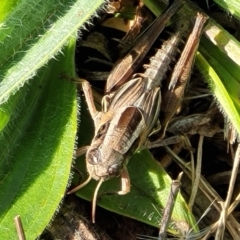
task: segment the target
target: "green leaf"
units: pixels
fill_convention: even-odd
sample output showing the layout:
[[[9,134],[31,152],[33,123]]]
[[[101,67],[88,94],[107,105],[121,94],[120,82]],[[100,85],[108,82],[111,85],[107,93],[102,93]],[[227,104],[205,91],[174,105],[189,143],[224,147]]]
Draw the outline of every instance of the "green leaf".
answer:
[[[35,75],[37,70],[45,64],[58,53],[71,36],[75,36],[78,29],[83,26],[90,17],[95,13],[96,9],[105,1],[101,0],[92,1],[86,0],[33,0],[22,0],[17,3],[5,19],[1,25],[0,38],[0,74],[1,78],[0,83],[0,104],[6,101],[10,95],[15,93],[24,85],[27,80]]]
[[[10,115],[4,111],[5,110],[0,109],[0,132],[4,129],[8,122],[10,118]]]
[[[201,52],[203,52],[204,56],[198,53],[196,59],[196,64],[205,77],[205,78],[208,83],[210,88],[216,99],[219,104],[219,106],[223,113],[225,118],[227,119],[229,124],[232,124],[238,133],[240,135],[240,104],[238,98],[240,86],[239,79],[234,77],[234,69],[232,73],[228,67],[234,66],[234,64],[221,65],[221,60],[224,62],[224,55],[222,59],[218,58],[211,57],[210,54],[213,53],[213,48],[210,52],[205,49],[201,48]],[[225,59],[225,60],[230,61],[230,59]],[[235,66],[239,69],[240,72],[239,66]],[[221,55],[223,53],[217,52]],[[216,60],[217,59],[219,60],[219,62]],[[211,47],[211,45],[208,46]],[[206,56],[206,58],[203,57]]]
[[[1,0],[1,4],[0,17],[0,22],[2,22],[11,10],[17,3],[20,0]]]
[[[98,205],[99,205],[109,210],[138,220],[144,222],[153,226],[158,227],[163,211],[163,210],[167,203],[168,196],[170,192],[171,184],[172,180],[161,166],[152,156],[148,150],[144,150],[137,153],[132,156],[127,166],[129,172],[131,183],[131,192],[122,196],[116,194],[108,196],[108,195],[102,196],[98,201]],[[195,221],[183,198],[179,194],[175,204],[171,223],[168,231],[175,235],[179,235],[180,233],[179,229],[183,228],[183,225],[192,227],[194,225]],[[88,111],[83,100],[82,105],[81,123],[79,137],[80,145],[88,145],[91,139],[93,127]],[[115,192],[120,190],[120,178],[114,178],[103,183],[100,189],[99,195],[104,192],[115,191]],[[96,185],[96,181],[92,180],[89,184],[77,192],[77,195],[88,200],[92,200],[93,195]],[[79,170],[81,170],[83,175],[81,182],[87,178],[86,167],[84,156],[77,159],[76,164]],[[98,217],[96,212],[96,222]]]
[[[31,81],[29,85],[25,85],[16,94],[11,96],[8,101],[1,105],[1,112],[9,113],[10,119],[3,130],[0,134],[0,197],[1,201],[0,206],[0,239],[17,239],[16,231],[14,225],[13,219],[16,215],[20,215],[22,220],[27,239],[34,239],[39,236],[52,218],[65,192],[69,177],[70,172],[76,132],[77,113],[76,88],[74,84],[60,77],[63,70],[72,77],[74,73],[74,63],[75,39],[72,39],[57,60],[51,60],[47,66],[42,68],[36,77]]]
[[[220,6],[225,10],[229,12],[233,15],[239,19],[240,17],[240,2],[237,0],[214,0],[214,2],[218,4]]]

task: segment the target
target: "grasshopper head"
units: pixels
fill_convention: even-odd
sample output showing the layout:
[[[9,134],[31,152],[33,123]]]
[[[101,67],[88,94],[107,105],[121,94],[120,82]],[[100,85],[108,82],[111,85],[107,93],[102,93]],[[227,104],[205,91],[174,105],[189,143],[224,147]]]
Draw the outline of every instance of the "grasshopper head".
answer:
[[[104,146],[103,144],[95,148],[90,148],[87,153],[86,157],[87,169],[89,173],[92,177],[93,179],[98,180],[103,179],[104,181],[113,177],[120,176],[123,168],[124,160],[124,156],[110,147],[111,146]]]
[[[99,181],[95,190],[93,198],[92,207],[92,221],[95,222],[95,216],[97,197],[98,192],[101,185],[104,181],[117,176],[121,176],[121,184],[122,186],[121,191],[116,192],[121,195],[130,192],[130,182],[128,172],[125,166],[126,164],[124,160],[124,156],[109,146],[102,144],[97,147],[90,147],[88,150],[86,155],[87,169],[90,175],[89,179],[92,178]]]

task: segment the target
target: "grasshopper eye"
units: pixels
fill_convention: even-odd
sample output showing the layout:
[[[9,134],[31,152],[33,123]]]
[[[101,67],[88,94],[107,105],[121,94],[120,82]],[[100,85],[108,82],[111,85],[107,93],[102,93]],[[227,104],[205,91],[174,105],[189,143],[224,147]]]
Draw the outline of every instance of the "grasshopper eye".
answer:
[[[111,166],[108,168],[108,171],[109,175],[113,175],[116,176],[120,174],[120,171],[119,171],[121,167],[117,164],[115,164]]]
[[[92,149],[94,150],[90,150],[87,154],[87,159],[88,163],[93,164],[91,165],[95,165],[99,164],[100,160],[101,162],[101,155],[99,150],[97,149]]]

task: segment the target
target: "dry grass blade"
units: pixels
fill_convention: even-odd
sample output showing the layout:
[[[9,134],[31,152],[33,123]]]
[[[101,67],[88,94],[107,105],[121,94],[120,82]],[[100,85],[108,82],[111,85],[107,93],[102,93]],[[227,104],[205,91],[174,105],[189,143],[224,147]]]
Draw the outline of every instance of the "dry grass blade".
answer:
[[[195,165],[193,151],[189,151],[190,155],[191,167],[191,174],[192,186],[194,186],[195,172]],[[191,143],[188,137],[185,137],[185,144],[191,148]],[[191,203],[188,203],[188,207],[190,204]]]
[[[211,230],[211,226],[205,228],[200,230],[199,232],[194,231],[194,229],[199,223],[207,214],[210,211],[213,204],[213,201],[210,205],[204,212],[198,221],[193,228],[192,228],[188,231],[187,232],[183,231],[181,232],[181,236],[171,238],[167,238],[165,239],[177,240],[181,240],[185,239],[192,240],[206,239],[206,235],[207,237],[210,230]],[[136,238],[139,239],[157,239],[157,237],[142,235],[140,235]]]
[[[239,166],[240,154],[240,144],[238,144],[238,147],[236,151],[234,161],[231,177],[229,184],[229,186],[226,201],[223,203],[221,203],[222,209],[216,234],[216,239],[219,240],[224,239],[224,232],[226,224],[227,216],[228,211],[231,200],[232,199],[233,189],[235,185],[237,175]]]
[[[181,182],[180,183],[181,179],[183,173],[181,172],[178,176],[178,178],[177,179],[172,181],[171,187],[167,203],[167,205],[164,210],[164,211],[160,224],[160,228],[159,233],[158,240],[164,240],[166,237],[166,233],[168,226],[172,213],[175,203],[176,198],[180,188]]]
[[[175,136],[163,139],[159,139],[155,141],[151,142],[152,141],[147,141],[146,145],[145,143],[146,148],[150,149],[164,146],[168,145],[175,144],[182,142],[184,139],[184,137],[180,135],[177,135]]]
[[[217,230],[215,235],[215,239],[218,240],[223,240],[226,224],[226,210],[224,206],[224,203],[222,202],[220,202],[220,204],[222,208],[222,209],[219,220],[217,223]]]
[[[25,234],[22,223],[20,216],[21,215],[18,215],[14,217],[14,221],[17,232],[18,238],[20,240],[26,240]]]
[[[229,214],[233,212],[233,211],[237,206],[240,202],[240,191],[239,193],[235,199],[234,201],[229,208],[228,213]]]
[[[216,202],[213,200],[217,199],[219,202],[223,202],[222,198],[220,196],[209,184],[205,179],[201,176],[199,184],[199,191],[200,189],[205,196],[205,197],[209,199],[209,201],[214,203],[213,204],[214,208],[221,214],[222,210],[221,206]],[[232,214],[228,214],[228,221],[226,221],[226,227],[229,231],[233,238],[234,239],[239,239],[239,224],[235,218]],[[189,178],[191,178],[191,170],[189,166],[178,156],[172,151],[169,147],[165,146],[166,151],[173,156],[174,161],[183,169],[184,173],[186,173]],[[215,222],[217,223],[212,224],[210,230],[209,229],[209,234],[215,232],[219,224],[219,222]]]
[[[201,175],[202,156],[202,148],[204,136],[202,135],[200,135],[198,147],[197,162],[195,174],[193,184],[192,190],[190,198],[188,205],[191,210],[194,204],[194,203],[198,188]]]
[[[233,188],[235,184],[237,175],[238,173],[239,164],[240,158],[240,145],[239,143],[235,154],[235,155],[233,168],[231,178],[230,180],[228,193],[227,198],[225,202],[224,208],[229,208],[230,203],[232,196],[233,192]]]

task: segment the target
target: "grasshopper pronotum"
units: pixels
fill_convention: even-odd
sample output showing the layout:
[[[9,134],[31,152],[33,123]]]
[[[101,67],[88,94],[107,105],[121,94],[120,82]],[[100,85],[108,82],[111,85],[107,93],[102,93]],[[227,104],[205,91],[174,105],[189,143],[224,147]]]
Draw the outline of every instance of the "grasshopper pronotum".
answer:
[[[90,145],[87,150],[86,157],[86,161],[89,177],[84,183],[68,192],[70,193],[74,192],[86,185],[92,178],[99,182],[94,193],[92,215],[93,223],[95,220],[95,210],[98,191],[103,181],[116,176],[121,176],[122,187],[118,194],[127,194],[130,190],[130,181],[126,165],[130,156],[135,152],[144,146],[158,118],[161,104],[161,83],[175,54],[182,35],[186,33],[186,28],[180,26],[174,35],[164,42],[155,55],[150,60],[150,64],[145,66],[145,73],[132,75],[132,64],[134,65],[143,57],[140,50],[144,45],[144,56],[149,48],[148,44],[152,44],[160,33],[169,19],[182,5],[183,1],[177,0],[173,4],[164,14],[160,16],[142,38],[133,51],[137,52],[139,57],[136,59],[131,59],[131,50],[129,55],[123,59],[123,62],[117,64],[111,73],[106,85],[106,92],[102,102],[102,111],[98,112],[95,107],[90,85],[86,80],[81,80],[82,86],[90,113],[95,125],[95,134]],[[176,86],[184,80],[187,80],[190,74],[193,63],[193,58],[199,42],[199,37],[207,17],[201,14],[198,14],[193,30],[190,36],[191,42],[186,44],[186,48],[191,48],[193,52],[188,52],[184,50],[184,56],[180,56],[180,61],[184,57],[184,67],[180,74],[174,77],[177,81]],[[113,81],[116,73],[120,70],[125,71],[121,74],[122,78],[118,77],[115,82]],[[182,66],[175,65],[179,67],[173,71],[178,71]],[[149,37],[149,31],[155,35]],[[151,38],[151,43],[147,42]],[[132,63],[128,63],[130,58]],[[130,68],[126,68],[129,64]]]

